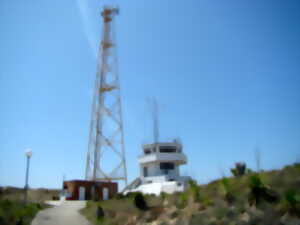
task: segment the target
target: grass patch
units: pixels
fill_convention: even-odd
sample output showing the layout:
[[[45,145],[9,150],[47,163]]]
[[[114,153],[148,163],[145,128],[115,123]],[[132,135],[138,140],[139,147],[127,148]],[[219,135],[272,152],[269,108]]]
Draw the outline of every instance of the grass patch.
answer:
[[[18,201],[13,201],[9,200],[5,199],[7,200],[0,200],[0,224],[3,225],[15,225],[19,224],[26,225],[30,225],[31,222],[39,210],[40,210],[46,207],[45,206],[41,204],[37,203],[29,203],[25,205],[22,202]]]
[[[97,202],[92,201],[88,201],[85,208],[81,210],[81,213],[90,221],[94,224],[97,225],[99,224],[104,225],[110,225],[115,224],[113,225],[123,224],[131,218],[131,217],[140,215],[140,210],[135,207],[132,198],[124,198],[120,199],[113,199],[105,201]],[[104,211],[104,215],[103,219],[97,219],[97,208],[98,206],[102,207],[103,211]]]

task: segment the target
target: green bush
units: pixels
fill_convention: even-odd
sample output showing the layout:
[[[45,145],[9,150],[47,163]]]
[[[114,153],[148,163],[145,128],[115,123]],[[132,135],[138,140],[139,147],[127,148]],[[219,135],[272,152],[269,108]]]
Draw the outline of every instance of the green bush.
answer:
[[[137,194],[141,194],[141,192],[131,192],[127,193],[124,197],[125,198],[129,198],[134,199]]]
[[[209,207],[213,205],[213,201],[210,199],[206,197],[207,198],[202,199],[201,202],[204,207],[205,208]]]
[[[257,205],[263,200],[264,200],[270,203],[277,202],[279,199],[279,197],[277,193],[273,190],[266,186],[262,181],[259,175],[260,174],[255,174],[251,176],[250,177],[250,192],[248,200],[251,205],[253,204]]]
[[[122,193],[118,193],[115,195],[115,199],[119,199],[117,200],[125,198],[126,196],[125,197]]]
[[[300,195],[297,191],[292,189],[285,192],[284,197],[285,204],[288,212],[292,214],[298,214],[296,215],[300,216]]]
[[[142,193],[136,193],[134,199],[134,203],[137,208],[141,210],[147,210],[148,208],[147,202],[146,202],[144,197]]]
[[[185,192],[183,192],[179,194],[178,202],[177,203],[177,207],[181,209],[185,208],[187,206],[188,202],[188,197],[189,195],[187,191]]]
[[[223,188],[225,193],[231,192],[230,191],[230,180],[227,178],[225,177],[221,179],[220,182]]]
[[[0,224],[2,225],[6,225],[7,224],[3,216],[0,215]]]
[[[97,208],[96,212],[97,220],[102,221],[104,218],[104,211],[102,207],[98,205]]]
[[[190,180],[189,183],[189,190],[188,190],[190,194],[193,198],[194,201],[199,202],[201,199],[200,193],[200,189],[195,180]]]
[[[242,162],[238,162],[235,164],[235,168],[233,168],[232,167],[231,172],[235,177],[239,177],[242,176],[246,173],[246,164]]]
[[[15,202],[7,200],[1,200],[0,203],[0,219],[1,223],[0,224],[3,225],[10,224],[8,225],[22,224],[27,225],[25,224],[30,224],[30,220],[31,221],[42,206],[38,204],[32,203],[25,205],[21,202]]]
[[[230,182],[231,181],[227,178],[225,177],[221,179],[220,182],[222,186],[224,193],[224,197],[227,202],[231,204],[232,203],[235,201],[235,197],[232,192],[232,188]]]
[[[90,200],[86,202],[86,208],[91,208],[93,204],[92,201],[90,201]]]
[[[164,192],[162,192],[160,193],[160,197],[163,201],[164,200],[168,197],[168,193]]]

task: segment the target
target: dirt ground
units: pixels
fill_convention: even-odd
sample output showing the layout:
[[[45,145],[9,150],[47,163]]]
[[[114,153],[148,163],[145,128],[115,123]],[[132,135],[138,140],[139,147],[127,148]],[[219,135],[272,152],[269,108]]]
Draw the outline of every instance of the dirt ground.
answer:
[[[90,225],[90,224],[85,218],[85,217],[80,214],[79,211],[81,208],[85,207],[85,201],[65,201],[60,204],[56,205],[52,208],[45,209],[39,212],[33,220],[31,225]]]

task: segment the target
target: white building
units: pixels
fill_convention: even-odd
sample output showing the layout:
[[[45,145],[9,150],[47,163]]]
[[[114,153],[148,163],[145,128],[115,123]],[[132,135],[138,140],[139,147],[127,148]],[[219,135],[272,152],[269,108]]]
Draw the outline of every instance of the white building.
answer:
[[[175,141],[174,142],[149,144],[143,145],[143,154],[138,159],[140,166],[140,177],[133,181],[124,191],[125,194],[129,192],[134,192],[138,191],[147,194],[154,194],[158,195],[162,192],[171,193],[184,191],[187,187],[190,177],[184,176],[180,176],[180,165],[187,164],[187,158],[182,151],[182,145]]]

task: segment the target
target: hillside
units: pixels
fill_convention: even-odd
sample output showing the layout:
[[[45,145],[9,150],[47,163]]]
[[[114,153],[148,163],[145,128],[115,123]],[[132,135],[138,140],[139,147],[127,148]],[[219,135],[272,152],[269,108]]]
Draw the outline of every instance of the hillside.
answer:
[[[28,201],[41,203],[47,200],[51,200],[59,197],[59,194],[60,190],[56,189],[51,189],[40,188],[36,189],[29,189],[28,192]],[[24,197],[24,190],[23,188],[19,188],[13,187],[7,186],[9,187],[0,187],[0,200],[22,201],[23,201]]]
[[[111,200],[100,202],[88,202],[86,208],[81,211],[93,224],[136,225],[146,224],[157,225],[166,225],[170,224],[175,225],[249,225],[300,225],[300,163],[288,166],[280,170],[268,171],[259,173],[255,173],[245,169],[243,172],[239,173],[238,168],[235,169],[235,177],[223,178],[212,182],[206,185],[198,185],[194,182],[190,182],[190,187],[186,192],[169,195],[164,193],[160,196],[144,196],[139,193],[133,193],[127,196],[120,195]]]

